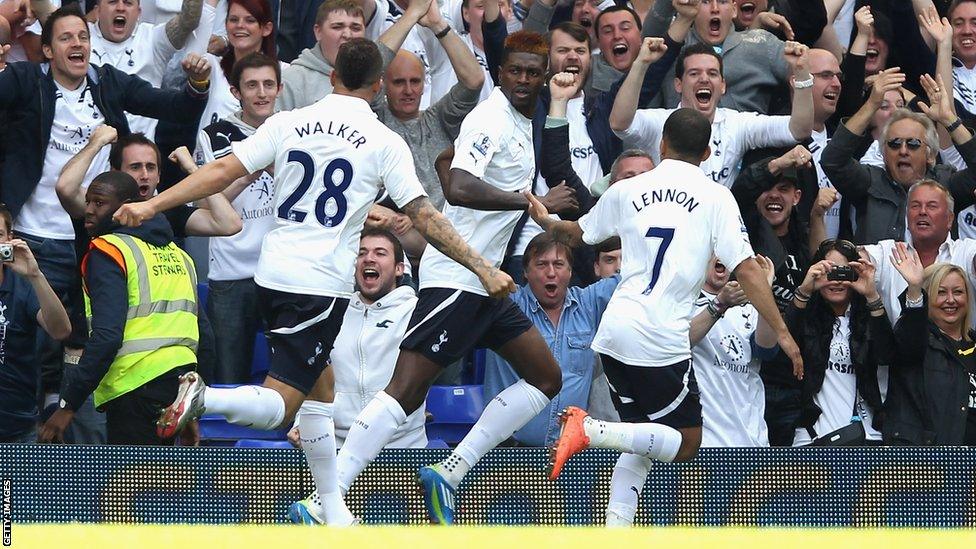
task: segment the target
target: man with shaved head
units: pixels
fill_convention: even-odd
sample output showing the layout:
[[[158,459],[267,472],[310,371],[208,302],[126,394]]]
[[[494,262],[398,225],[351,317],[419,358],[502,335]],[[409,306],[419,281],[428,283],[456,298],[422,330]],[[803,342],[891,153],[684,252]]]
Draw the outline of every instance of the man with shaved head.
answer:
[[[410,143],[418,177],[436,208],[440,209],[444,202],[443,192],[434,167],[435,160],[440,152],[450,147],[459,134],[462,120],[478,103],[484,80],[484,72],[471,51],[456,33],[448,32],[438,38],[447,55],[459,81],[442,97],[427,110],[420,111],[420,102],[424,92],[425,80],[425,66],[415,54],[401,49],[387,68],[384,79],[386,93],[385,98],[376,109],[377,116],[383,123]]]

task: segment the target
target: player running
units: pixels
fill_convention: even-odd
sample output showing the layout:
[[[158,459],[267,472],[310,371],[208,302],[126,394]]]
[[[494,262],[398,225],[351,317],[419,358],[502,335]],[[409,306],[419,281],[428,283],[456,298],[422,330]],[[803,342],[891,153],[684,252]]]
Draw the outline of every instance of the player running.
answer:
[[[404,140],[377,120],[369,105],[380,88],[382,61],[377,45],[366,39],[352,39],[341,46],[331,78],[335,91],[309,107],[273,115],[251,137],[233,144],[233,153],[207,164],[174,187],[145,202],[124,205],[114,216],[121,223],[134,226],[164,210],[220,192],[235,180],[273,165],[275,175],[275,201],[276,225],[265,238],[255,276],[271,349],[270,373],[262,386],[243,386],[231,389],[207,388],[196,372],[183,375],[177,400],[164,411],[157,425],[160,436],[171,437],[204,412],[224,416],[229,422],[261,429],[274,429],[289,424],[307,394],[311,403],[302,410],[301,441],[324,510],[321,515],[329,525],[346,525],[354,522],[337,487],[334,429],[326,388],[315,386],[328,360],[353,288],[354,269],[362,228],[375,197],[383,187],[433,247],[471,272],[470,279],[484,294],[502,298],[516,288],[510,278],[466,244],[443,215],[432,206],[417,178],[412,157]]]
[[[618,234],[622,241],[622,279],[607,308],[591,347],[599,352],[612,390],[612,398],[623,422],[617,423],[595,420],[579,408],[570,407],[561,415],[562,432],[552,450],[550,478],[556,479],[569,457],[589,447],[609,448],[624,452],[613,473],[611,494],[638,493],[651,461],[688,461],[696,455],[702,436],[701,406],[691,364],[689,340],[690,322],[712,253],[731,268],[750,301],[774,330],[778,343],[793,362],[795,375],[802,376],[802,361],[799,350],[780,315],[759,263],[755,259],[731,191],[705,178],[698,165],[709,156],[710,123],[701,113],[683,107],[671,114],[664,125],[661,152],[663,160],[654,170],[614,184],[587,215],[574,222],[550,219],[546,207],[531,195],[529,213],[541,226],[572,246],[596,244]],[[631,524],[637,508],[612,495],[607,512],[608,524]]]
[[[456,490],[465,474],[489,451],[537,415],[561,389],[561,371],[539,332],[511,299],[493,300],[463,267],[437,249],[427,248],[421,261],[419,301],[411,319],[390,384],[371,401],[355,421],[339,453],[340,476],[353,480],[376,456],[405,418],[422,404],[433,380],[448,366],[478,346],[490,348],[509,361],[522,378],[490,401],[471,431],[442,463],[420,469],[419,479],[423,487],[428,514],[433,522],[447,524],[455,520]],[[515,226],[529,204],[521,192],[530,189],[535,171],[531,119],[546,74],[548,51],[543,36],[522,30],[507,37],[499,71],[499,86],[465,118],[462,124],[449,177],[445,185],[445,213],[464,239],[496,266],[501,263]]]

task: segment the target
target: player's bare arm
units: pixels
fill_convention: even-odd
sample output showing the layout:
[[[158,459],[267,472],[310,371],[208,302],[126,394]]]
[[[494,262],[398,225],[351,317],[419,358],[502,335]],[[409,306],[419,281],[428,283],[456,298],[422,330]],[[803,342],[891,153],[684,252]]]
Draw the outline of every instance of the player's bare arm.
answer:
[[[526,191],[524,195],[528,203],[528,212],[534,221],[538,224],[545,230],[553,234],[558,240],[571,247],[575,248],[583,244],[583,232],[578,222],[554,219],[549,216],[548,208],[537,197]]]
[[[465,267],[477,275],[486,289],[492,297],[499,298],[504,297],[516,290],[515,282],[506,274],[486,260],[466,243],[451,224],[432,204],[427,197],[419,197],[406,204],[403,209],[404,213],[409,216],[414,226],[426,239],[432,245],[447,256]]]
[[[126,226],[139,226],[147,219],[151,218],[159,212],[168,210],[177,206],[193,202],[223,191],[234,181],[248,173],[243,165],[234,154],[230,154],[202,167],[169,189],[144,202],[124,204],[114,215],[113,219]]]
[[[446,200],[452,205],[487,211],[525,210],[528,205],[526,198],[519,193],[504,191],[483,181],[465,170],[457,168],[452,168],[448,179],[442,182],[442,186]]]
[[[799,379],[803,379],[803,361],[800,350],[788,329],[777,307],[769,286],[766,280],[766,274],[755,258],[750,258],[739,263],[734,270],[735,277],[745,291],[746,295],[762,317],[777,335],[777,341],[780,347],[793,363],[794,375]]]

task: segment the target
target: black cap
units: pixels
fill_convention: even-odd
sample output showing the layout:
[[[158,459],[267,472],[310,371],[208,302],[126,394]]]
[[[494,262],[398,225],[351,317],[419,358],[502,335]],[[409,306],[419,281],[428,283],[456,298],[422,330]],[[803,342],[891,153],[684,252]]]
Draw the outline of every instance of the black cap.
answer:
[[[794,186],[798,186],[799,180],[799,172],[793,165],[782,170],[776,177],[776,183],[787,182],[791,182]]]

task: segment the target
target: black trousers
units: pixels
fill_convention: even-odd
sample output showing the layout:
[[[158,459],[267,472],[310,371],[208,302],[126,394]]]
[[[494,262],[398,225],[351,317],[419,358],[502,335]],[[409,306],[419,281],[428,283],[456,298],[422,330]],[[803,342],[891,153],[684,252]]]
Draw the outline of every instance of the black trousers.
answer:
[[[102,407],[106,414],[107,442],[111,445],[154,445],[173,446],[176,439],[162,440],[156,434],[156,421],[159,417],[161,410],[170,405],[175,399],[178,391],[180,375],[195,369],[195,365],[190,364],[171,370],[130,392],[111,400]]]

